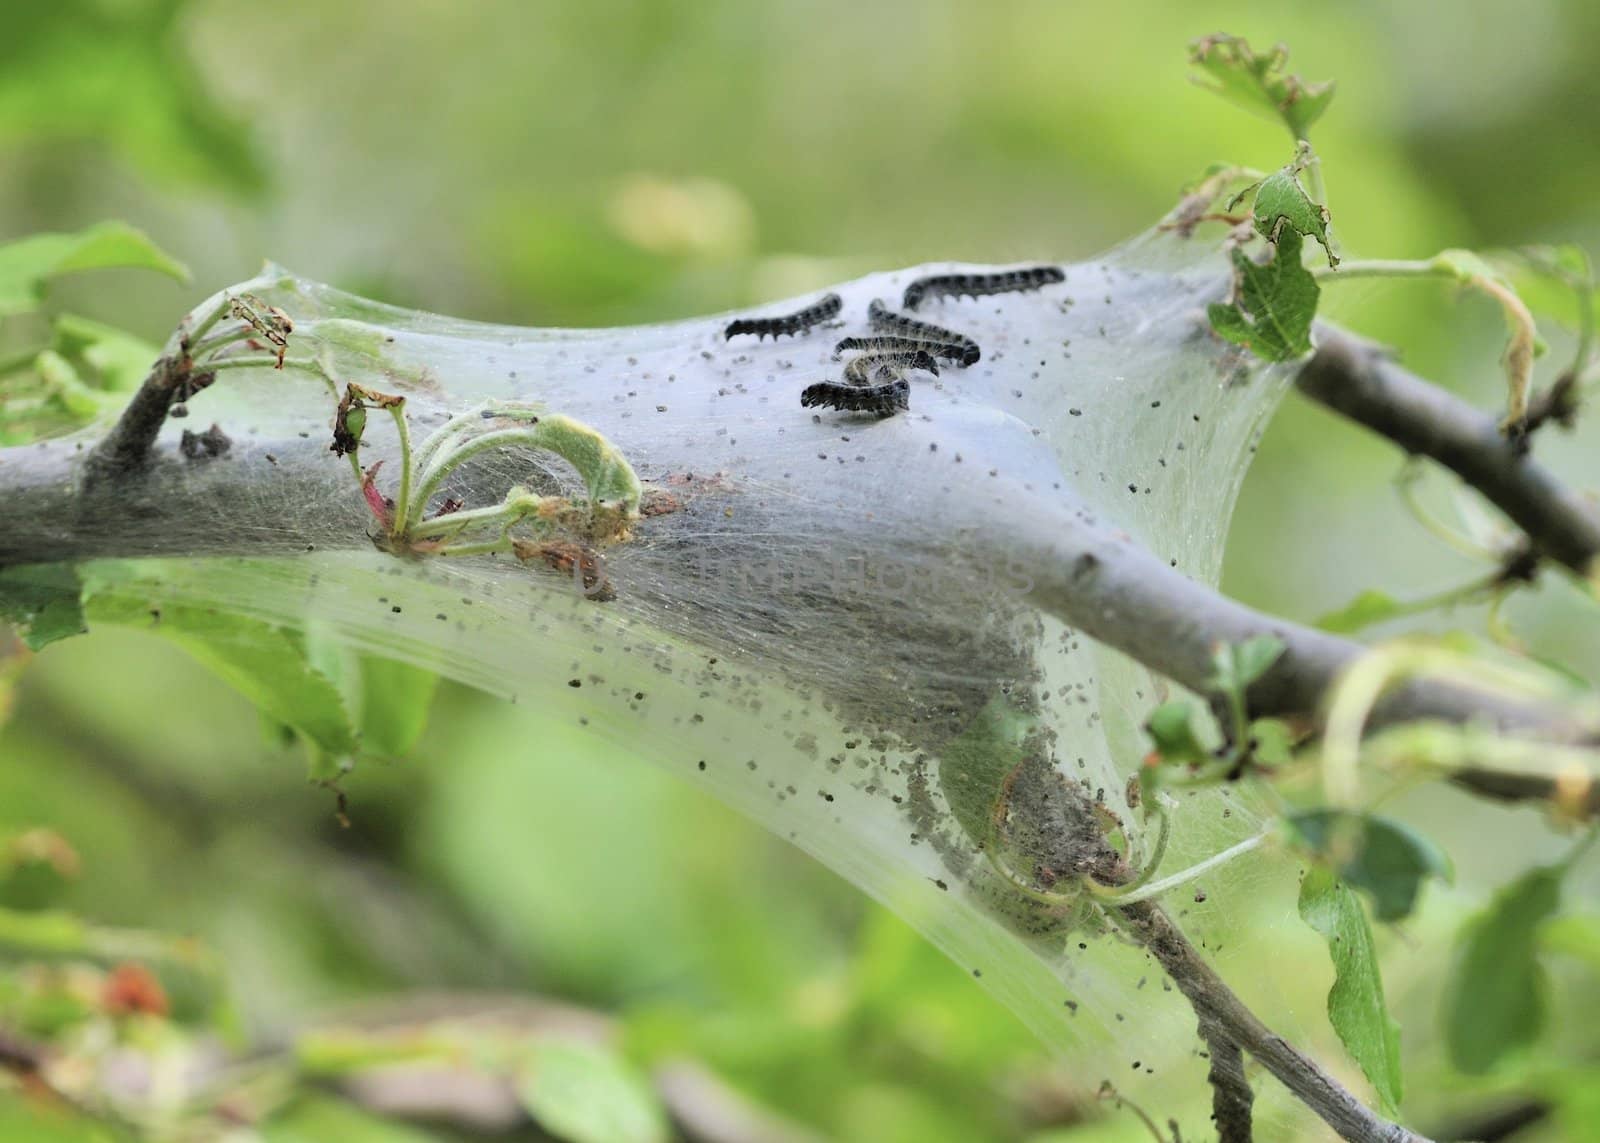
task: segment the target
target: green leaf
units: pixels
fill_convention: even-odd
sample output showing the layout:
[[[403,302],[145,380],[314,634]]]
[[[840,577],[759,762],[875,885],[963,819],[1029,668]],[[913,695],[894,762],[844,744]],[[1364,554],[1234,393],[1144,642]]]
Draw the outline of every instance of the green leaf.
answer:
[[[1326,110],[1334,96],[1334,83],[1330,82],[1307,84],[1297,76],[1283,73],[1288,59],[1288,49],[1280,43],[1265,55],[1258,55],[1243,38],[1218,33],[1193,42],[1190,48],[1190,61],[1213,82],[1206,83],[1197,76],[1195,80],[1242,108],[1282,122],[1297,140],[1306,138],[1309,129]]]
[[[66,1112],[60,1107],[43,1099],[25,1098],[9,1093],[0,1100],[0,1140],[22,1140],[28,1143],[126,1143],[127,1136],[86,1115]]]
[[[1377,589],[1368,589],[1363,591],[1341,609],[1323,614],[1315,622],[1315,626],[1323,630],[1335,633],[1348,634],[1405,614],[1405,609],[1399,601],[1389,594]]]
[[[1315,865],[1303,878],[1299,900],[1299,912],[1303,920],[1326,939],[1335,970],[1335,982],[1328,995],[1328,1017],[1346,1049],[1374,1087],[1387,1114],[1395,1115],[1402,1093],[1400,1026],[1387,1012],[1372,931],[1357,896],[1328,869]]]
[[[1277,245],[1287,228],[1316,239],[1323,247],[1330,266],[1337,266],[1338,260],[1331,248],[1328,237],[1329,213],[1325,207],[1313,202],[1300,183],[1297,166],[1290,165],[1270,175],[1257,186],[1253,206],[1254,224],[1257,231]]]
[[[440,677],[435,673],[393,660],[363,654],[360,660],[361,695],[361,749],[366,753],[392,758],[404,756],[411,751],[425,727],[429,708]]]
[[[63,565],[37,565],[0,569],[0,617],[18,627],[23,641],[32,650],[37,650],[57,640],[85,632],[86,626],[80,601],[82,589],[76,570]]]
[[[527,1070],[518,1083],[518,1092],[524,1107],[547,1133],[567,1143],[665,1143],[670,1138],[666,1118],[655,1095],[647,1083],[615,1053],[596,1046],[572,1043],[543,1043],[533,1049]]]
[[[1573,1140],[1600,1139],[1600,1070],[1592,1063],[1577,1061],[1569,1062],[1557,1059],[1541,1059],[1532,1077],[1538,1091],[1551,1105],[1554,1130],[1547,1133],[1548,1138]]]
[[[122,403],[116,394],[132,391],[143,381],[158,351],[141,340],[115,328],[72,315],[57,316],[51,346],[0,364],[0,444],[24,443],[73,430],[114,411]]]
[[[294,728],[309,739],[315,749],[337,759],[349,757],[356,749],[356,734],[338,688],[326,675],[311,665],[304,642],[296,633],[257,619],[152,597],[137,583],[122,584],[93,581],[86,585],[84,607],[89,623],[108,623],[145,630],[171,640],[210,667],[269,716]]]
[[[1196,735],[1192,721],[1193,709],[1191,704],[1182,700],[1174,700],[1163,704],[1152,713],[1146,723],[1146,729],[1157,751],[1165,762],[1177,764],[1199,764],[1209,760],[1209,753]]]
[[[1280,719],[1264,718],[1253,721],[1250,726],[1250,737],[1253,744],[1251,754],[1256,762],[1265,766],[1275,766],[1287,764],[1293,757],[1295,737],[1289,725]]]
[[[1380,816],[1329,809],[1319,809],[1292,814],[1287,825],[1309,852],[1323,862],[1334,865],[1342,881],[1371,895],[1377,920],[1388,922],[1398,921],[1413,912],[1422,881],[1431,875],[1449,883],[1453,878],[1453,869],[1447,855],[1432,841],[1402,822]]]
[[[342,1143],[433,1143],[435,1136],[404,1124],[382,1118],[345,1101],[318,1095],[300,1095],[284,1109],[275,1113],[261,1129],[260,1136],[264,1143],[328,1143],[334,1139]]]
[[[144,233],[122,222],[105,222],[73,234],[52,233],[40,234],[0,246],[0,317],[32,311],[42,302],[48,280],[69,272],[101,268],[143,268],[163,273],[180,281],[188,281],[188,269],[159,249]]]
[[[1282,654],[1286,646],[1281,640],[1272,635],[1254,636],[1242,643],[1218,646],[1213,655],[1213,683],[1218,689],[1231,694],[1241,694],[1266,673]]]
[[[1286,227],[1280,235],[1271,261],[1259,266],[1237,247],[1231,252],[1235,269],[1235,301],[1210,304],[1208,314],[1216,334],[1268,361],[1286,361],[1311,352],[1310,331],[1321,293],[1316,281],[1301,263],[1302,238],[1299,232]]]
[[[40,352],[35,359],[34,367],[46,390],[72,418],[80,422],[91,419],[99,410],[99,404],[93,392],[84,382],[71,362],[51,348]]]
[[[1553,918],[1541,927],[1537,942],[1542,951],[1573,957],[1582,961],[1593,971],[1600,972],[1600,913],[1574,913]]]
[[[83,363],[93,370],[100,389],[110,392],[130,392],[140,387],[160,351],[142,339],[117,328],[76,315],[60,313],[55,320],[55,350],[67,358]]]
[[[301,635],[309,663],[340,691],[345,709],[354,714],[360,752],[383,758],[397,758],[409,753],[425,727],[428,710],[438,682],[438,675],[388,658],[357,652],[324,625],[311,623]],[[329,780],[349,771],[349,757],[327,757],[313,760],[313,779]]]
[[[1446,989],[1446,1035],[1453,1064],[1468,1074],[1485,1074],[1510,1052],[1533,1043],[1544,1026],[1546,1014],[1546,979],[1536,956],[1539,928],[1559,907],[1564,866],[1536,868],[1497,892],[1487,909],[1468,924]]]

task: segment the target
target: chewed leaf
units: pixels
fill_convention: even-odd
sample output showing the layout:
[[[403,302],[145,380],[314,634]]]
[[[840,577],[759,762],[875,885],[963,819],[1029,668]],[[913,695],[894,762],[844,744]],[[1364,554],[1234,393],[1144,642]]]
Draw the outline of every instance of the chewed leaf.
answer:
[[[159,249],[143,232],[121,222],[105,222],[73,234],[40,234],[0,246],[0,317],[31,311],[41,303],[48,280],[70,272],[99,268],[139,268],[153,270],[181,281],[188,281],[188,271],[183,265]]]
[[[1265,361],[1289,361],[1312,351],[1310,333],[1321,292],[1316,281],[1301,263],[1302,239],[1299,232],[1285,227],[1274,249],[1272,260],[1261,266],[1239,249],[1232,252],[1236,271],[1236,299],[1228,303],[1212,303],[1207,310],[1213,330],[1226,340],[1243,346]]]
[[[1372,931],[1357,896],[1326,868],[1312,867],[1303,881],[1298,906],[1302,919],[1326,939],[1335,969],[1335,981],[1327,999],[1328,1016],[1342,1043],[1378,1093],[1386,1112],[1394,1115],[1402,1095],[1400,1027],[1387,1010]]]
[[[1302,235],[1315,238],[1323,247],[1330,266],[1337,266],[1339,261],[1332,251],[1328,234],[1330,218],[1326,207],[1313,202],[1300,183],[1297,168],[1293,164],[1270,175],[1257,186],[1253,204],[1254,224],[1258,232],[1277,243],[1286,227]]]
[[[1265,54],[1257,54],[1245,39],[1220,33],[1199,39],[1191,45],[1190,59],[1212,82],[1202,84],[1243,108],[1283,122],[1297,140],[1305,138],[1310,128],[1327,109],[1334,95],[1334,82],[1308,83],[1285,71],[1289,51],[1281,43]]]
[[[1502,888],[1487,908],[1467,928],[1447,987],[1446,1030],[1452,1063],[1469,1074],[1486,1073],[1505,1056],[1533,1042],[1544,1026],[1547,1006],[1545,973],[1536,956],[1541,924],[1557,912],[1565,867],[1540,867]]]

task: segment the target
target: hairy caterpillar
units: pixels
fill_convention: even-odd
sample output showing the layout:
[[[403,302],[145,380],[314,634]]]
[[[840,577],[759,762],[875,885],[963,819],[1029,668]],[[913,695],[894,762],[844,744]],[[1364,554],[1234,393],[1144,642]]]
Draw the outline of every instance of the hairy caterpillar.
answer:
[[[875,385],[855,385],[829,381],[815,383],[804,389],[801,395],[802,407],[826,407],[843,411],[873,413],[884,418],[909,409],[909,383],[900,377],[884,383]]]
[[[1055,266],[1039,266],[1030,268],[989,274],[955,274],[931,276],[913,281],[904,291],[903,304],[906,309],[915,309],[925,298],[943,296],[967,296],[974,297],[1006,292],[1035,290],[1049,284],[1064,282],[1066,274]]]
[[[773,317],[736,319],[727,326],[725,332],[726,339],[743,334],[755,334],[759,339],[771,334],[774,338],[802,333],[813,327],[836,316],[842,308],[842,300],[837,293],[829,293],[812,305],[791,314]]]
[[[937,376],[939,372],[937,363],[927,349],[918,347],[910,350],[868,353],[853,359],[845,366],[844,373],[846,380],[856,385],[869,384],[875,368],[883,368],[897,376],[901,368],[919,369]]]
[[[873,299],[868,308],[868,319],[874,329],[910,338],[925,340],[957,347],[962,351],[960,362],[963,366],[970,366],[977,363],[981,354],[980,346],[972,339],[962,334],[890,310],[881,299]]]
[[[833,356],[837,360],[843,352],[860,352],[877,355],[911,352],[921,350],[934,357],[966,364],[967,348],[953,341],[943,342],[920,338],[895,336],[857,337],[845,337],[835,346]]]

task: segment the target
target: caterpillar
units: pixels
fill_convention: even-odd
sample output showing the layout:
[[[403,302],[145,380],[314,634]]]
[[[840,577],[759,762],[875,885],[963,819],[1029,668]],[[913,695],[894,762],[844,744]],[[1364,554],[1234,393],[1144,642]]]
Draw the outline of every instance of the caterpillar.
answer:
[[[910,384],[900,377],[884,383],[875,385],[855,385],[829,381],[815,383],[802,390],[801,403],[803,407],[826,407],[843,411],[873,413],[883,418],[909,409]]]
[[[868,353],[853,359],[845,366],[844,375],[847,381],[857,385],[869,385],[874,368],[886,369],[896,376],[902,368],[923,370],[937,376],[939,372],[938,366],[932,355],[923,347],[910,350]]]
[[[873,299],[868,308],[868,319],[874,329],[907,337],[926,340],[957,347],[962,351],[960,362],[964,367],[976,364],[980,358],[981,352],[979,345],[969,337],[917,319],[890,310],[881,299]]]
[[[943,342],[922,338],[893,336],[861,337],[845,337],[835,346],[833,355],[836,360],[845,352],[861,352],[878,355],[889,353],[923,351],[932,356],[966,364],[967,348],[954,342]]]
[[[975,297],[1007,292],[1032,290],[1065,281],[1065,274],[1060,268],[1052,266],[1038,266],[1025,269],[986,274],[955,274],[931,276],[914,281],[905,288],[903,299],[904,308],[915,309],[925,298],[943,296],[966,296]]]
[[[725,339],[744,334],[754,334],[760,339],[770,334],[776,340],[778,336],[799,334],[838,315],[842,307],[842,300],[837,293],[829,293],[812,305],[791,314],[773,317],[736,319],[725,328]]]

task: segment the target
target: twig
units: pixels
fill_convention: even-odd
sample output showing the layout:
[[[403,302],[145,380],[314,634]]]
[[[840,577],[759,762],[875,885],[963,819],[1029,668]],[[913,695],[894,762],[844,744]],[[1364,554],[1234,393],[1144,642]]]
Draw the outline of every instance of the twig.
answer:
[[[194,362],[182,351],[177,354],[163,356],[156,361],[145,381],[126,407],[111,431],[90,453],[84,473],[86,483],[92,485],[104,482],[124,473],[136,470],[144,464],[176,398],[186,389],[203,387],[211,380],[208,373],[194,374]]]
[[[1210,1061],[1208,1079],[1213,1091],[1213,1119],[1217,1127],[1219,1143],[1251,1143],[1253,1092],[1245,1075],[1242,1052],[1221,1028],[1202,1018],[1201,1035],[1207,1044]]]
[[[1315,1063],[1268,1029],[1202,958],[1161,909],[1149,901],[1118,908],[1117,914],[1126,931],[1155,957],[1195,1011],[1205,1037],[1224,1036],[1236,1055],[1240,1048],[1248,1052],[1341,1136],[1352,1143],[1427,1143],[1426,1138],[1379,1117]],[[1248,1086],[1233,1059],[1223,1059],[1219,1083],[1218,1052],[1212,1047],[1212,1076],[1215,1108],[1223,1109],[1237,1130],[1239,1114],[1248,1115]],[[1218,1128],[1224,1131],[1224,1121],[1219,1115]]]

